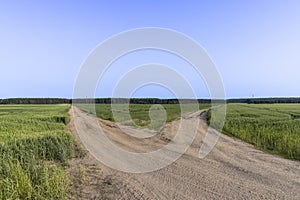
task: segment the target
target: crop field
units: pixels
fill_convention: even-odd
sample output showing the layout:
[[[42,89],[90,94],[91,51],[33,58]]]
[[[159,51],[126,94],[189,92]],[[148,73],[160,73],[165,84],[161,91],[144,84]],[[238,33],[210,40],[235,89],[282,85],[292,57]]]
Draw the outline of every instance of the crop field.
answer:
[[[0,108],[0,199],[62,199],[66,198],[67,192],[69,185],[69,178],[65,171],[64,165],[69,158],[75,156],[77,149],[72,135],[67,130],[65,125],[69,122],[69,117],[67,113],[70,107],[69,105],[1,105]]]
[[[133,125],[143,127],[147,127],[151,129],[159,129],[162,124],[158,119],[158,122],[150,127],[148,125],[152,122],[150,117],[149,112],[152,106],[155,106],[155,110],[152,117],[157,119],[162,118],[165,110],[166,119],[163,121],[170,122],[180,117],[181,113],[181,109],[179,104],[160,104],[159,106],[154,104],[129,104],[129,110],[130,116],[134,124],[130,124],[130,122],[126,125]],[[125,104],[115,104],[114,107],[118,117],[114,116],[112,112],[111,104],[96,104],[95,106],[96,116],[107,120],[119,122],[127,122],[128,120],[124,114],[126,112],[126,108]],[[185,111],[190,112],[194,112],[195,105],[184,104],[185,107]],[[86,111],[91,111],[91,105],[82,104],[78,106]],[[199,104],[199,109],[206,109],[210,107],[210,104]]]
[[[234,136],[254,145],[258,148],[265,151],[283,156],[288,158],[300,160],[300,104],[261,104],[257,105],[249,104],[228,104],[227,109],[227,114],[225,124],[223,129],[223,133]]]

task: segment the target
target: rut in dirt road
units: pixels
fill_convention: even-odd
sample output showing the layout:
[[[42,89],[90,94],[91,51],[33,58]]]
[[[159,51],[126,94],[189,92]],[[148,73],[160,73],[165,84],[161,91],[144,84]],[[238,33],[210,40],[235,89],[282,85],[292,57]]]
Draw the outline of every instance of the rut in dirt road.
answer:
[[[110,177],[112,183],[115,187],[115,193],[110,199],[300,199],[300,162],[284,159],[277,156],[267,154],[255,149],[250,145],[243,142],[226,136],[221,134],[218,142],[211,153],[203,159],[198,159],[198,153],[204,137],[205,131],[207,127],[205,121],[201,120],[199,126],[196,138],[186,153],[173,163],[166,167],[154,172],[138,174],[124,173],[107,167],[99,162],[97,163],[103,172],[103,176]],[[73,114],[72,119],[81,130],[76,133],[82,141],[91,134],[95,134],[96,129],[88,123],[92,120],[99,120],[103,130],[112,142],[124,149],[136,152],[152,151],[160,148],[168,143],[168,139],[173,137],[178,127],[179,121],[174,121],[166,125],[163,130],[163,136],[159,134],[151,138],[145,139],[140,139],[131,137],[123,133],[115,123],[99,119],[82,111],[74,106],[72,109]],[[85,196],[84,198],[94,198],[91,196]]]

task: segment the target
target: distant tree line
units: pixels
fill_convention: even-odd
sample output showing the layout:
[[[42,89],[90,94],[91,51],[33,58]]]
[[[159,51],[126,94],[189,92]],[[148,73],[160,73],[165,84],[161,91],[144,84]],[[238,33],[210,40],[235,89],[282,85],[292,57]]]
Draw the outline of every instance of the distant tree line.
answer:
[[[130,98],[132,99],[126,98],[97,98],[93,99],[89,98],[76,99],[56,98],[10,98],[8,99],[0,99],[0,104],[71,104],[72,102],[82,104],[90,103],[103,104],[119,103],[120,104],[124,103],[139,104],[169,104],[188,103],[195,103],[195,100],[189,99],[170,99],[148,98]],[[227,103],[237,103],[258,104],[275,104],[280,103],[278,104],[295,103],[300,103],[300,98],[242,98],[238,99],[230,99],[226,100]],[[197,99],[196,101],[200,104],[210,104],[211,102],[216,103],[221,103],[225,101],[223,100],[219,99],[215,100],[207,99]]]
[[[199,99],[195,100],[191,99],[179,99],[181,100],[175,99],[169,99],[149,98],[130,98],[132,99],[126,98],[99,98],[93,99],[87,98],[85,99],[75,99],[71,100],[75,103],[79,103],[82,104],[87,103],[106,104],[116,103],[119,104],[129,103],[134,104],[170,104],[189,103],[196,103],[194,102],[205,104],[203,103],[207,104],[211,103],[211,100],[209,99]]]
[[[69,104],[71,103],[71,99],[57,98],[10,98],[8,99],[0,99],[0,104]]]
[[[296,103],[300,103],[300,98],[287,98],[281,97],[283,98],[250,98],[230,99],[227,100],[227,103],[239,103],[256,104],[287,104]]]

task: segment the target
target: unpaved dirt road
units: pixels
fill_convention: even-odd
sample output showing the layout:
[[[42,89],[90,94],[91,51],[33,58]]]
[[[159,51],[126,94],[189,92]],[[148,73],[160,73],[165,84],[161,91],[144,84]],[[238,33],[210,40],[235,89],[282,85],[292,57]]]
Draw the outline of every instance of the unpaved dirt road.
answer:
[[[93,191],[87,192],[82,198],[96,199],[100,198],[111,199],[239,199],[300,199],[300,162],[285,159],[256,150],[250,145],[235,139],[221,135],[216,146],[210,154],[203,159],[198,159],[198,152],[204,137],[206,126],[205,122],[201,120],[199,126],[198,133],[193,143],[186,153],[173,163],[166,167],[154,172],[139,174],[124,173],[107,167],[99,162],[97,162],[97,166],[101,168],[103,180],[109,180],[109,190],[105,190],[105,186],[94,187]],[[172,138],[178,124],[178,121],[167,124],[162,131],[163,133],[150,138],[144,139],[134,138],[127,135],[122,132],[115,123],[99,119],[99,120],[104,131],[113,142],[125,149],[136,152],[141,152],[154,150],[159,148],[168,142],[168,138]],[[89,121],[96,118],[84,112],[73,106],[72,112],[78,126],[86,132],[78,138],[85,137],[89,134],[93,134],[94,127],[90,126]],[[75,129],[73,127],[73,131],[77,134]],[[102,194],[97,196],[97,193]]]

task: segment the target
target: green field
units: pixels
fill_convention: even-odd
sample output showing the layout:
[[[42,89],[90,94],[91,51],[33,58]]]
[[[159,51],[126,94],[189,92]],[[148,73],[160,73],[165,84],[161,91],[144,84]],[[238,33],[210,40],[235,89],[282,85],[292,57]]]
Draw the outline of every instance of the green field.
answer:
[[[69,121],[69,117],[67,113],[70,107],[69,105],[1,105],[0,108],[0,199],[62,199],[66,198],[67,192],[69,185],[69,178],[64,169],[64,165],[68,159],[75,156],[77,150],[73,137],[66,129],[66,125]]]
[[[157,120],[157,123],[151,124],[150,127],[151,119],[149,115],[149,111],[152,106],[157,106],[155,111],[152,117],[155,119],[163,118],[161,115],[165,109],[166,115],[165,122],[170,122],[180,117],[181,113],[181,109],[179,104],[161,104],[162,108],[154,104],[129,104],[129,110],[130,116],[134,124],[130,124],[128,121],[128,125],[133,125],[143,127],[147,127],[151,129],[159,129],[163,124],[163,122],[160,123],[160,120]],[[119,117],[116,120],[116,116],[113,115],[111,107],[111,104],[96,104],[95,107],[96,112],[96,116],[107,120],[121,122],[127,122],[128,120],[124,114],[126,113],[125,104],[116,104],[114,105]],[[183,104],[185,111],[190,112],[194,112],[195,105]],[[86,105],[82,104],[77,106],[86,111],[91,111],[91,105]],[[199,104],[199,109],[206,109],[210,107],[210,104]]]
[[[234,136],[254,145],[258,148],[265,151],[283,156],[288,158],[300,160],[300,104],[261,104],[257,105],[251,104],[228,104],[225,124],[223,129],[223,133]]]

